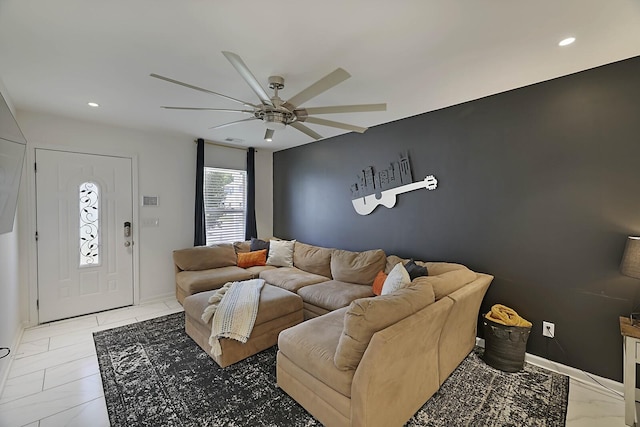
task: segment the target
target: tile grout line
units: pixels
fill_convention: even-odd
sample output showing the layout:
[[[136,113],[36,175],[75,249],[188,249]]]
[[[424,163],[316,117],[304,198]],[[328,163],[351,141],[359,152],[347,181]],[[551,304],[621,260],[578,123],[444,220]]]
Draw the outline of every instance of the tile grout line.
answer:
[[[102,396],[98,397],[71,407],[67,409],[54,413],[38,420],[38,427],[40,424],[40,422],[48,418],[50,418],[56,415],[66,412],[83,405],[86,405],[95,401],[100,400],[100,399],[105,400],[104,394],[103,392]],[[108,412],[107,414],[107,421],[108,419]],[[106,405],[106,400],[105,402],[105,407]]]

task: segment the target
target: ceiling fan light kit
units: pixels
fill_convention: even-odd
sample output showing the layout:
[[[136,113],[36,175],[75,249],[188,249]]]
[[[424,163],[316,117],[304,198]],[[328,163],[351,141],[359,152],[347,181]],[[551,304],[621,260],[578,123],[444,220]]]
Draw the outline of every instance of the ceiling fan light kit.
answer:
[[[368,128],[319,118],[311,116],[317,114],[329,114],[361,112],[386,111],[386,103],[317,107],[303,108],[299,106],[349,78],[350,74],[342,68],[338,68],[300,92],[287,101],[283,101],[278,94],[285,86],[285,79],[281,76],[272,76],[268,77],[269,87],[275,94],[270,98],[241,58],[235,53],[223,51],[223,54],[258,97],[261,102],[257,105],[212,91],[152,73],[150,76],[164,81],[221,97],[241,104],[249,109],[206,108],[198,107],[178,107],[164,106],[160,108],[179,110],[211,111],[232,112],[251,115],[252,117],[227,123],[209,128],[216,129],[255,120],[261,120],[265,123],[266,131],[264,139],[272,142],[275,130],[284,130],[288,125],[316,140],[321,139],[322,136],[303,124],[304,122],[362,133]]]

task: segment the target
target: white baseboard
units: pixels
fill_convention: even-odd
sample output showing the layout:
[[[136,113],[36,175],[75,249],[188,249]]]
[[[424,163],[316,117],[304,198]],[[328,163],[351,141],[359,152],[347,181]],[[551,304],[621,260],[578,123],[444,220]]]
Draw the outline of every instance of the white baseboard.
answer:
[[[148,304],[162,302],[169,300],[174,300],[176,299],[175,292],[170,292],[163,294],[159,295],[149,298],[141,299],[139,302],[140,305],[144,304]]]
[[[591,373],[588,373],[580,369],[572,367],[553,361],[544,358],[533,354],[525,353],[525,360],[526,362],[569,377],[574,380],[594,387],[608,389],[623,397],[624,391],[623,384],[610,379],[601,377]],[[476,345],[484,348],[485,344],[484,339],[476,338]],[[636,389],[636,401],[640,396],[640,389]]]

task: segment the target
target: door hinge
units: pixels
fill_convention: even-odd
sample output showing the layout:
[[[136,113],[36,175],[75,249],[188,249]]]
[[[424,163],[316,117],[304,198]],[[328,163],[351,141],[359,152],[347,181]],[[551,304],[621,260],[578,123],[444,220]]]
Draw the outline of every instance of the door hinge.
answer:
[[[38,241],[39,237],[37,230],[35,233],[35,240]]]
[[[39,299],[36,300],[36,306],[38,310],[39,308]]]
[[[34,162],[34,172],[37,173],[37,164],[38,163]]]

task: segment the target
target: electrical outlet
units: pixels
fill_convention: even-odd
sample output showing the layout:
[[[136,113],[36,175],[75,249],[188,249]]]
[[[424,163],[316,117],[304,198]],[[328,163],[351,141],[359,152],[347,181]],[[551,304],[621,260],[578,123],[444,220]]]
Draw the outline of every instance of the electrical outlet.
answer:
[[[554,338],[555,336],[555,324],[550,322],[544,321],[543,322],[543,336],[549,337],[550,338]]]

